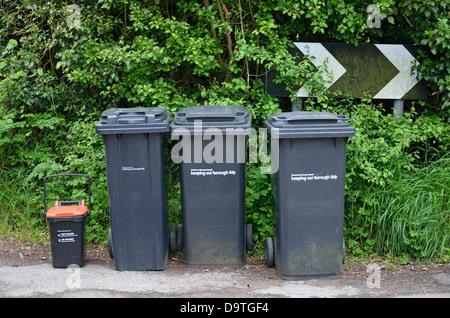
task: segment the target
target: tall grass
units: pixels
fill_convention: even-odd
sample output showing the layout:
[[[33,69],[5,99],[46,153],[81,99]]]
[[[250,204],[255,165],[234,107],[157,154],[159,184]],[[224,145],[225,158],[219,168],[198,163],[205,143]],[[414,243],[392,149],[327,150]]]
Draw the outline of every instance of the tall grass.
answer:
[[[437,257],[447,260],[450,256],[450,154],[446,156],[419,168],[408,171],[403,174],[398,174],[396,180],[389,186],[375,191],[372,195],[377,203],[374,207],[378,215],[378,219],[374,230],[375,250],[384,253],[389,252],[397,256],[408,255],[416,259],[427,260]]]
[[[0,233],[4,235],[10,235],[17,236],[22,239],[42,239],[41,233],[45,230],[45,218],[40,204],[41,194],[35,193],[28,184],[26,176],[18,170],[13,173],[0,169]]]

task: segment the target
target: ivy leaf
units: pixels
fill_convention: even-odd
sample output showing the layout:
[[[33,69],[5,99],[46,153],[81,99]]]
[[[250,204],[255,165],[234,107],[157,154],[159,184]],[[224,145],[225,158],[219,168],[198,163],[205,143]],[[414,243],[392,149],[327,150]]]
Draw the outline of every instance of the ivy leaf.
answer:
[[[17,46],[18,42],[14,39],[10,39],[8,42],[7,47],[6,45],[6,50],[8,50],[8,51],[12,49]]]

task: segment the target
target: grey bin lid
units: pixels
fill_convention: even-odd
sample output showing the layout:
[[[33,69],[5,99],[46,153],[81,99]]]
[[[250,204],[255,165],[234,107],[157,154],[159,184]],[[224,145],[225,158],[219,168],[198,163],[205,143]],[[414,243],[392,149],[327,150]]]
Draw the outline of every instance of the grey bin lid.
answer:
[[[232,134],[250,134],[251,122],[251,114],[247,108],[239,106],[206,105],[203,106],[192,106],[180,110],[175,113],[173,124],[171,126],[172,134],[182,134],[184,133],[176,130],[178,128],[185,128],[181,131],[197,134],[200,133],[204,133],[207,128],[216,128],[225,133],[227,128],[242,128],[242,130],[236,131]],[[201,124],[201,129],[199,132],[200,122]]]
[[[348,116],[342,115],[338,115],[326,112],[298,111],[296,112],[289,112],[270,115],[264,123],[265,127],[269,128],[274,137],[279,138],[323,138],[350,137],[355,135],[355,128],[348,123]]]
[[[152,133],[169,132],[169,125],[170,113],[163,107],[137,107],[135,108],[112,108],[103,112],[100,120],[96,127],[96,133],[101,135],[110,134],[120,134],[143,133]]]

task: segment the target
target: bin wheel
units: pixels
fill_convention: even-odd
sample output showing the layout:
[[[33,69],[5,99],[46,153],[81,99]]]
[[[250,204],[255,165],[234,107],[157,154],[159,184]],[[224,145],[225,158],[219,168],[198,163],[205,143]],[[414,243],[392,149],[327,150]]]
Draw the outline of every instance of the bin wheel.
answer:
[[[267,237],[265,243],[265,261],[267,266],[269,267],[273,267],[274,265],[274,256],[273,241],[271,237]]]
[[[176,250],[177,245],[176,236],[176,230],[175,226],[171,226],[170,228],[169,235],[169,248],[171,253],[176,253],[177,249]]]
[[[251,252],[252,250],[253,252],[253,231],[252,224],[247,224],[246,227],[246,250]]]
[[[108,252],[110,257],[113,258],[113,248],[112,235],[111,228],[109,228],[107,236],[107,246]]]
[[[346,251],[345,240],[343,243],[343,253],[342,260],[342,264],[344,264],[346,255]]]
[[[176,247],[177,251],[180,252],[183,250],[183,228],[182,224],[179,224],[177,230]]]

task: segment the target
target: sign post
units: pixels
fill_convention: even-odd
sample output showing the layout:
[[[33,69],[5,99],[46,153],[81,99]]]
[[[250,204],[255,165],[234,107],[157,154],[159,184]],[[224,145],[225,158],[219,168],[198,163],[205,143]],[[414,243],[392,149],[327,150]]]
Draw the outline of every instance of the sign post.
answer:
[[[419,65],[417,59],[419,46],[394,44],[363,44],[356,46],[350,44],[330,43],[294,42],[294,48],[290,48],[290,53],[296,57],[302,59],[306,56],[316,68],[327,63],[328,73],[322,74],[328,82],[324,85],[332,92],[339,92],[343,94],[349,94],[356,98],[363,98],[371,95],[373,99],[387,99],[394,100],[394,117],[402,116],[403,112],[403,106],[404,100],[426,100],[428,95],[428,89],[424,80],[417,77],[417,73],[413,68],[414,64]],[[266,76],[266,90],[270,95],[278,97],[289,97],[285,83],[273,83],[276,76],[275,71],[269,71]],[[310,91],[301,85],[295,95],[300,98],[309,97]],[[293,105],[293,110],[298,108],[298,105]]]

